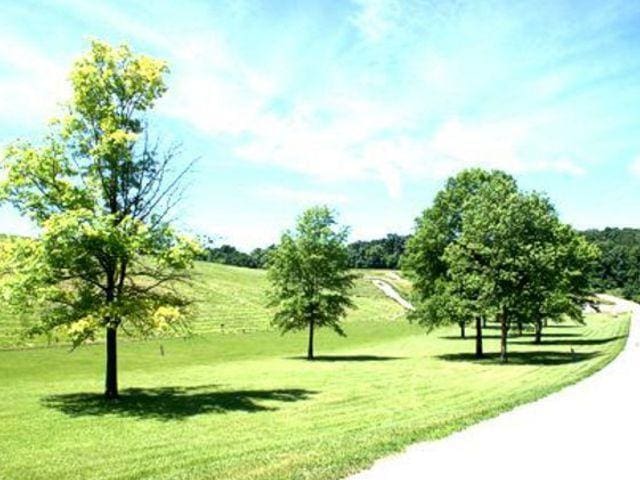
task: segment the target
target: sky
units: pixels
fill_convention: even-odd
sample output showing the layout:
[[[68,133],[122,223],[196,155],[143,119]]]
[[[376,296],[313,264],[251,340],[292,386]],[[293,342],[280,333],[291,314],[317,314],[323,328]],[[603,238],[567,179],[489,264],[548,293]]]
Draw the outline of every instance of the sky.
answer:
[[[169,63],[168,90],[150,115],[150,130],[167,144],[181,144],[180,162],[198,161],[188,180],[188,193],[176,216],[179,227],[189,233],[216,237],[219,244],[230,243],[245,250],[273,243],[307,205],[328,204],[336,209],[340,223],[351,226],[351,240],[376,238],[391,233],[410,234],[417,216],[428,207],[448,176],[468,167],[499,168],[514,174],[523,188],[548,193],[563,220],[580,229],[640,225],[640,1],[490,1],[384,0],[117,2],[0,0],[0,147],[20,137],[37,142],[70,93],[67,77],[75,59],[87,51],[91,38],[129,45],[137,52],[164,59]],[[31,234],[34,228],[9,206],[0,207],[0,232]]]

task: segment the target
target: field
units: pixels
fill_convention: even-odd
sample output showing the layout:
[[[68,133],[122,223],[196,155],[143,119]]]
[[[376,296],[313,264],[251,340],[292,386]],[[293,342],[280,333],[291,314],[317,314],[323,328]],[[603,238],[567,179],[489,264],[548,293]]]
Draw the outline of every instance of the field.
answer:
[[[196,301],[196,317],[193,322],[193,334],[204,335],[215,332],[224,333],[237,333],[268,330],[272,329],[270,322],[272,313],[266,306],[267,279],[264,271],[200,262],[196,268],[196,273],[192,288]],[[389,278],[389,271],[357,271],[359,276],[354,292],[355,302],[358,308],[350,313],[346,322],[399,320],[403,314],[402,308],[388,299],[364,277],[374,276],[384,279],[406,292],[407,282],[393,277]],[[28,317],[23,318],[11,316],[6,312],[0,311],[0,348],[41,346],[56,342],[48,338],[25,339],[21,333],[32,319]]]
[[[318,362],[301,360],[305,345],[304,333],[282,336],[268,327],[268,312],[262,305],[264,278],[261,272],[204,264],[198,268],[205,279],[199,288],[205,299],[194,337],[122,343],[120,353],[122,400],[106,406],[101,397],[104,361],[102,344],[83,347],[72,353],[62,347],[0,351],[0,453],[0,478],[115,478],[333,479],[361,469],[379,457],[419,440],[435,439],[576,382],[607,364],[624,346],[629,325],[628,316],[589,315],[585,326],[563,324],[547,328],[543,346],[532,345],[530,335],[510,338],[511,365],[497,365],[494,355],[479,363],[471,358],[473,339],[459,340],[457,327],[439,330],[427,335],[400,317],[400,309],[363,280],[358,283],[358,308],[345,324],[346,338],[321,330],[317,344]],[[497,328],[487,329],[486,352],[498,351]]]

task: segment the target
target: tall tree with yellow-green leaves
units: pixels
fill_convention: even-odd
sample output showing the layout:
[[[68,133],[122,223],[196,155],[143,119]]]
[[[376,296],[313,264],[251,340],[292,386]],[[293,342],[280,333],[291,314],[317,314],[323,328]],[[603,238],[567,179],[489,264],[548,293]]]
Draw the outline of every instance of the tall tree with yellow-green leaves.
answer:
[[[188,279],[198,245],[175,231],[168,222],[168,214],[180,197],[180,181],[189,167],[172,173],[171,166],[176,153],[175,148],[162,153],[157,142],[150,142],[146,130],[146,115],[166,90],[165,77],[169,70],[165,62],[132,52],[127,46],[114,47],[94,40],[88,53],[75,63],[70,76],[73,93],[64,115],[52,122],[47,136],[39,143],[16,141],[3,153],[2,166],[5,175],[0,185],[1,200],[11,204],[38,226],[39,236],[33,239],[17,239],[3,243],[0,255],[3,273],[0,282],[4,298],[17,309],[34,311],[38,320],[29,333],[36,334],[55,332],[67,335],[75,346],[106,333],[106,371],[105,394],[108,399],[118,397],[117,358],[117,333],[121,330],[130,335],[145,336],[162,330],[187,328],[190,302],[179,284]]]

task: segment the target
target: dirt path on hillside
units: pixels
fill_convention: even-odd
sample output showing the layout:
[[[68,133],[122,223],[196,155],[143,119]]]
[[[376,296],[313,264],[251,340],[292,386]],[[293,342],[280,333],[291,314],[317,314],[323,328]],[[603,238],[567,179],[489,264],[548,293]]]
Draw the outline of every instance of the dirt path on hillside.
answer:
[[[603,295],[613,305],[602,305],[602,311],[613,313],[632,312],[630,332],[626,347],[608,366],[583,381],[533,403],[522,406],[438,441],[415,444],[400,454],[380,460],[370,469],[350,478],[351,480],[484,479],[499,480],[516,478],[520,480],[609,478],[618,480],[640,478],[638,455],[638,437],[640,430],[640,307],[634,303]]]
[[[385,281],[377,278],[371,278],[372,283],[382,291],[387,296],[395,301],[399,304],[404,308],[408,310],[414,310],[413,305],[408,301],[402,297],[392,285]]]

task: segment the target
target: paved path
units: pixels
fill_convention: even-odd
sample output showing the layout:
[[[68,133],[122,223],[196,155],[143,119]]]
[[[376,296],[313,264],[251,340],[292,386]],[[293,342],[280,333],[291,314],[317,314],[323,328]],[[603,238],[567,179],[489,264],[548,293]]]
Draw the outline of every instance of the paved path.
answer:
[[[436,442],[425,442],[409,447],[404,453],[377,461],[371,469],[352,477],[351,480],[455,479],[581,480],[592,479],[640,479],[640,307],[632,303],[615,299],[616,304],[607,308],[614,311],[633,311],[633,317],[627,346],[611,364],[590,377],[557,393],[503,414]]]
[[[413,310],[414,308],[412,304],[406,300],[397,292],[393,286],[385,281],[373,277],[372,281],[374,285],[378,288],[386,295],[395,301],[399,304],[404,308],[409,310]]]

